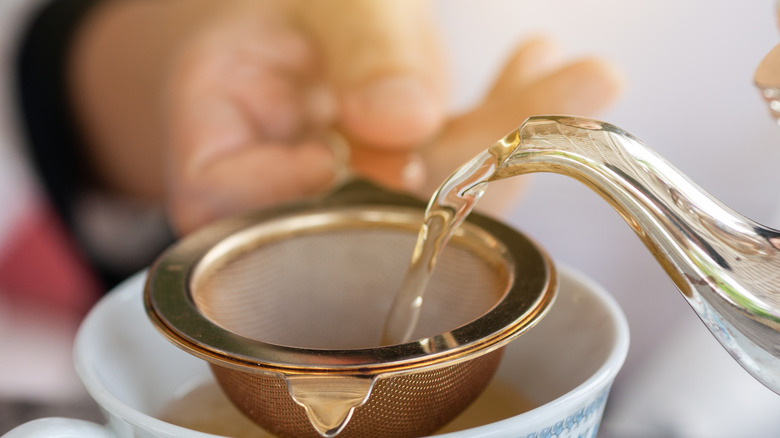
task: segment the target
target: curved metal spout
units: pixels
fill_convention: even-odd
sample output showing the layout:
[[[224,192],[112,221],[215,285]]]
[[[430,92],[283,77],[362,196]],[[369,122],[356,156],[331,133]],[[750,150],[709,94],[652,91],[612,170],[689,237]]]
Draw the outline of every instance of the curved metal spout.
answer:
[[[643,241],[675,283],[698,315],[719,341],[744,368],[773,391],[780,393],[780,233],[754,222],[723,205],[633,136],[613,125],[589,119],[570,117],[533,117],[492,147],[491,152],[499,157],[501,164],[492,179],[499,179],[523,173],[554,172],[570,176],[589,186],[612,204]]]

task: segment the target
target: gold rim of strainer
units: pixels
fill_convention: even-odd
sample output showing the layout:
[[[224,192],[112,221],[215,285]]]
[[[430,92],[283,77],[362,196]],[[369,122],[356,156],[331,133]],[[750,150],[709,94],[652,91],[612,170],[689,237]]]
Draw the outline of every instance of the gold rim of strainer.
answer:
[[[448,366],[498,349],[530,328],[547,312],[557,292],[557,279],[552,262],[543,250],[525,236],[501,223],[473,212],[458,232],[479,234],[480,239],[489,241],[497,253],[513,261],[512,284],[499,302],[483,315],[460,327],[431,337],[397,345],[358,349],[326,350],[270,344],[233,333],[210,320],[197,309],[190,292],[194,279],[227,251],[239,251],[251,242],[253,247],[262,236],[278,236],[298,232],[304,228],[336,226],[334,220],[355,219],[365,227],[376,221],[386,227],[410,228],[414,234],[420,225],[425,204],[418,199],[384,190],[364,181],[352,181],[330,195],[317,201],[253,213],[221,221],[185,238],[162,254],[150,269],[144,295],[147,312],[154,325],[173,343],[190,353],[216,364],[244,370],[279,372],[287,374],[314,374],[375,375]]]

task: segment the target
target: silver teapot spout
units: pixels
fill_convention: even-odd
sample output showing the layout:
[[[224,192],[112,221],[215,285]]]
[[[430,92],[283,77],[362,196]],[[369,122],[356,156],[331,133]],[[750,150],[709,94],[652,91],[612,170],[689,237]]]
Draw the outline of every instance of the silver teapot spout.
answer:
[[[611,204],[639,236],[671,278],[707,327],[736,360],[757,379],[776,393],[780,393],[780,232],[761,225],[726,207],[632,135],[615,126],[591,119],[560,116],[532,117],[490,149],[501,161],[492,179],[500,179],[524,173],[552,172],[570,176],[592,188]]]

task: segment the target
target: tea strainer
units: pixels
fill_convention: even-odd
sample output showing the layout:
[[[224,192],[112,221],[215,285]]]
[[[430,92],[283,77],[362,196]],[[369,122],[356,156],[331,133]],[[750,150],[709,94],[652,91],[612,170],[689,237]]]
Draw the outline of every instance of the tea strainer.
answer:
[[[210,363],[212,371],[225,393],[242,412],[267,430],[280,436],[402,437],[429,434],[450,421],[481,393],[498,365],[504,345],[530,328],[546,313],[555,296],[557,281],[552,264],[543,251],[521,234],[492,219],[474,213],[456,233],[442,253],[426,293],[424,307],[412,343],[378,346],[384,321],[408,264],[426,203],[402,194],[389,192],[365,182],[353,181],[323,199],[225,220],[188,236],[165,252],[150,269],[144,299],[150,319],[171,342]]]

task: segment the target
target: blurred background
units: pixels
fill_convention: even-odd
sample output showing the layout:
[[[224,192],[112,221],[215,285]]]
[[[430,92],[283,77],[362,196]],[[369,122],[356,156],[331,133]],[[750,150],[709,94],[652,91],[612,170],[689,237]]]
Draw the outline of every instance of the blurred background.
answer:
[[[755,220],[776,228],[780,227],[780,133],[752,81],[754,69],[769,50],[779,42],[774,2],[642,1],[599,0],[582,2],[560,0],[480,2],[476,14],[474,1],[439,2],[438,11],[451,52],[455,82],[455,108],[467,107],[484,89],[510,47],[523,37],[540,33],[556,38],[570,54],[595,54],[615,62],[625,75],[626,93],[609,112],[599,117],[634,134],[725,204]],[[510,215],[510,223],[534,237],[555,259],[591,276],[615,296],[629,319],[632,342],[626,364],[615,384],[600,436],[668,436],[695,437],[776,436],[780,398],[746,374],[716,342],[638,238],[606,202],[580,183],[560,175],[534,175],[525,199]]]
[[[454,73],[452,111],[465,110],[480,98],[508,53],[524,37],[541,34],[553,37],[571,55],[597,55],[613,61],[624,73],[627,88],[618,104],[600,117],[637,136],[725,204],[766,225],[780,228],[780,131],[752,83],[753,71],[766,53],[780,41],[776,23],[775,3],[769,0],[742,2],[685,1],[557,0],[439,0],[434,5]],[[626,313],[632,332],[632,344],[626,365],[615,384],[600,436],[629,437],[673,436],[684,437],[771,436],[780,428],[780,398],[753,380],[728,355],[710,335],[636,236],[606,202],[577,182],[558,175],[535,175],[525,198],[510,214],[509,223],[534,237],[557,260],[589,275],[613,294]],[[71,366],[70,348],[78,320],[32,312],[0,295],[0,398],[22,398],[53,403],[79,403],[86,397]],[[12,226],[24,214],[32,190],[26,176],[19,169],[20,158],[9,141],[0,146],[0,257]],[[10,121],[0,114],[0,129],[8,129]]]

